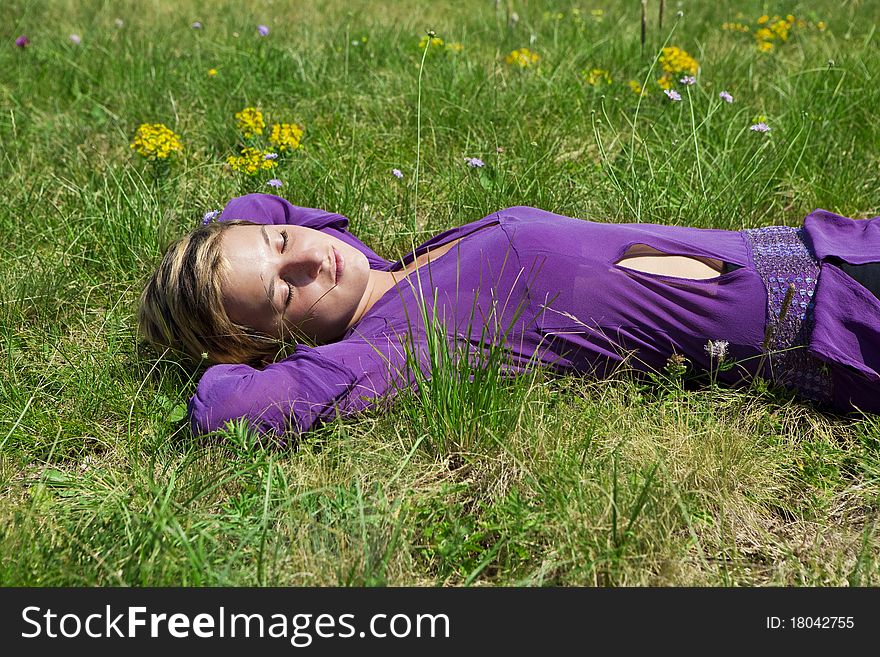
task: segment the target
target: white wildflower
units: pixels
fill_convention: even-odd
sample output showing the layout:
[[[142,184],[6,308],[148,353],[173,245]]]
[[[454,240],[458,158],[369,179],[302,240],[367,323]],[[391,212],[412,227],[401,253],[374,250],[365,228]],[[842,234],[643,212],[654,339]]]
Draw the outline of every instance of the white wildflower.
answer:
[[[709,340],[704,347],[704,349],[712,359],[722,360],[726,357],[729,344],[729,342],[724,340]]]

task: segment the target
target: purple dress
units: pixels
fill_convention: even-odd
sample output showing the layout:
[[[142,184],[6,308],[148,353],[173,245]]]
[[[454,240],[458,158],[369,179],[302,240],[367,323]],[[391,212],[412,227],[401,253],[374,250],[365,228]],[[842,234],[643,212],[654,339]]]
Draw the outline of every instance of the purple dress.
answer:
[[[803,228],[775,227],[737,231],[645,224],[612,224],[565,217],[531,207],[512,207],[433,237],[399,262],[383,259],[347,231],[348,220],[341,215],[295,206],[275,195],[253,194],[231,200],[219,220],[245,219],[268,224],[296,224],[325,232],[363,251],[373,269],[396,272],[426,250],[462,238],[452,249],[416,270],[381,297],[339,341],[316,347],[299,345],[292,356],[259,369],[244,365],[214,365],[205,372],[189,405],[193,431],[204,434],[243,416],[258,432],[303,432],[333,417],[358,413],[413,382],[406,369],[406,349],[418,353],[422,370],[429,373],[428,338],[421,307],[437,318],[448,341],[474,353],[487,344],[503,344],[509,350],[511,371],[521,371],[540,363],[554,370],[605,376],[620,366],[640,373],[661,369],[673,354],[681,354],[702,370],[714,366],[707,341],[727,341],[726,359],[736,364],[716,377],[729,384],[744,382],[758,372],[831,409],[880,412],[880,301],[838,267],[822,260],[832,255],[855,265],[880,259],[880,217],[859,222],[817,209],[807,217]],[[668,254],[714,258],[726,263],[721,275],[701,280],[640,272],[619,262],[630,246],[642,243]]]

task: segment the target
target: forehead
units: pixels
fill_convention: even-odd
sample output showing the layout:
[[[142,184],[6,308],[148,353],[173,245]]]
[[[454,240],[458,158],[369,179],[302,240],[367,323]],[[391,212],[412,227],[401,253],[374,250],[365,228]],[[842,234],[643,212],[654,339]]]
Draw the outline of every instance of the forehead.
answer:
[[[228,301],[243,294],[247,295],[260,291],[263,296],[268,288],[268,281],[262,282],[266,275],[268,248],[271,244],[272,237],[266,227],[259,225],[234,225],[224,232],[220,245],[220,257],[218,269],[223,297]]]
[[[274,324],[274,314],[273,303],[270,297],[270,285],[272,278],[267,261],[267,246],[262,234],[271,235],[270,231],[260,225],[235,225],[226,230],[221,244],[220,283],[222,300],[227,316],[235,323],[249,326],[261,331],[271,331]]]
[[[264,248],[271,243],[266,241],[271,239],[270,231],[274,226],[244,224],[246,225],[233,225],[224,232],[221,242],[221,251],[224,256],[233,258],[262,247]]]

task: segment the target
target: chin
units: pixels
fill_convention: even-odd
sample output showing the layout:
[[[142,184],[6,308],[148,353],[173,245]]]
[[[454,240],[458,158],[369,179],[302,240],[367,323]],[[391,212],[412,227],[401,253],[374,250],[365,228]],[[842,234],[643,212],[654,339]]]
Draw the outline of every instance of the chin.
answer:
[[[351,294],[359,299],[366,288],[369,279],[370,267],[366,256],[352,247],[355,254],[351,259],[346,255],[345,269],[342,276],[341,284],[353,292]]]

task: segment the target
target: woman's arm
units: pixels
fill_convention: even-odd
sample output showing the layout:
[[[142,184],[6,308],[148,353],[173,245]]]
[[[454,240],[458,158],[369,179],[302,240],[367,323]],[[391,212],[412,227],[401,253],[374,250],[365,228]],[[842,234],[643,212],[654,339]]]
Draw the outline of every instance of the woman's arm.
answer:
[[[344,241],[365,254],[372,269],[385,269],[393,263],[380,257],[371,249],[348,231],[349,220],[342,215],[318,209],[295,206],[285,199],[275,195],[254,193],[233,198],[222,211],[218,221],[247,220],[263,224],[293,224],[322,231]]]
[[[223,428],[230,421],[244,417],[258,433],[303,433],[323,422],[333,420],[337,415],[348,416],[369,408],[377,399],[406,385],[404,350],[386,337],[369,342],[361,339],[351,339],[317,347],[298,346],[296,352],[288,358],[259,369],[244,365],[221,364],[210,367],[203,375],[196,392],[189,402],[191,424],[194,434],[203,434]]]

